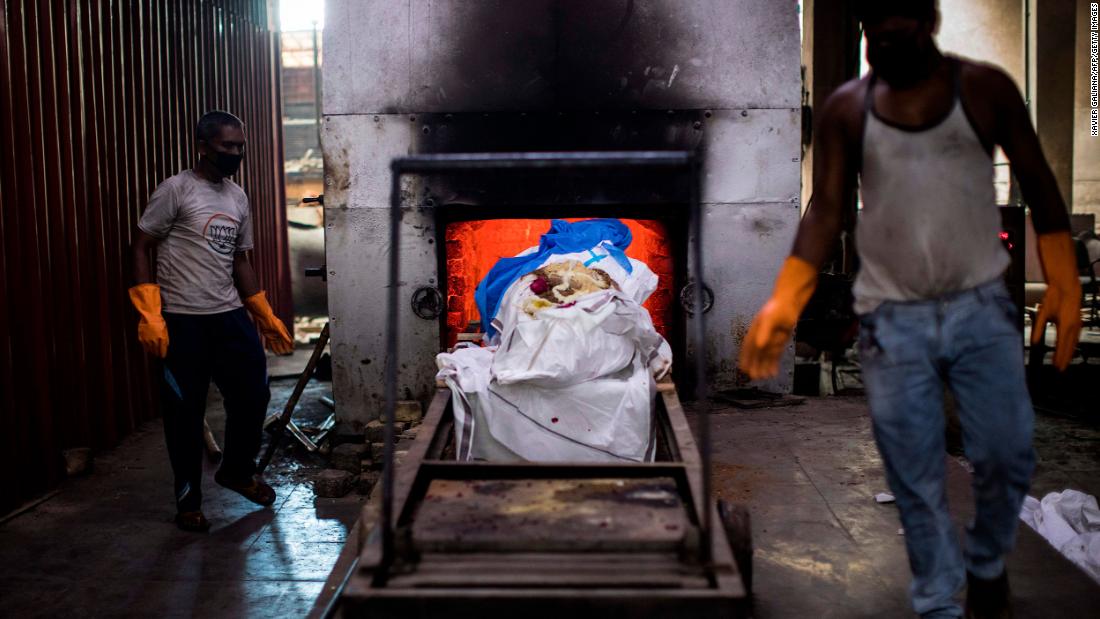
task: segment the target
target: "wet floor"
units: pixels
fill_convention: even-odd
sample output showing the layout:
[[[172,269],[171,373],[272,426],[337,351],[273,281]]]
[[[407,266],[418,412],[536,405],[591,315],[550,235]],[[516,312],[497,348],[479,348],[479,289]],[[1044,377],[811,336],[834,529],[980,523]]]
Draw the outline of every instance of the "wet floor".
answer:
[[[111,452],[97,456],[92,475],[67,482],[55,496],[0,526],[0,616],[25,617],[87,616],[138,617],[298,617],[307,615],[340,551],[365,497],[353,494],[342,499],[315,499],[307,481],[311,470],[320,466],[320,459],[301,454],[289,459],[278,455],[267,477],[280,495],[272,508],[261,508],[213,483],[214,466],[207,462],[203,509],[213,526],[208,534],[185,533],[174,527],[171,480],[160,423],[150,421]],[[327,385],[314,382],[302,400],[305,417],[323,415],[316,398],[328,391]],[[225,415],[213,390],[207,417],[219,438]],[[293,385],[292,379],[273,382],[272,410],[277,410]]]

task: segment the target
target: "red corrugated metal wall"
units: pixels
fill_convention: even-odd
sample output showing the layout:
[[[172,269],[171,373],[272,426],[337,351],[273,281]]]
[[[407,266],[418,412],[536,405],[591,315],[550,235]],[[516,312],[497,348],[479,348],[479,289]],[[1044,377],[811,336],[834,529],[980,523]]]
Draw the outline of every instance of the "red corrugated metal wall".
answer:
[[[192,165],[195,155],[192,127],[207,109],[227,109],[246,121],[249,151],[238,180],[251,198],[256,238],[253,262],[281,318],[292,318],[282,177],[282,151],[278,88],[278,41],[269,28],[267,0],[0,0],[0,299],[0,514],[59,483],[64,474],[61,450],[72,447],[108,448],[156,412],[149,379],[149,362],[135,339],[136,318],[125,293],[130,284],[129,243],[148,196],[160,181]]]

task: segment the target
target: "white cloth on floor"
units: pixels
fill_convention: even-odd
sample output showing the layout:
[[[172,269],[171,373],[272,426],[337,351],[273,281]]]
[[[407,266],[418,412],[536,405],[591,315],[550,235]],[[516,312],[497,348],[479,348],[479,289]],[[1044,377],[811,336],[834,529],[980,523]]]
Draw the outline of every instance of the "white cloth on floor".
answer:
[[[598,264],[619,286],[585,295],[569,306],[549,308],[530,316],[522,308],[531,295],[531,276],[522,277],[510,287],[493,322],[499,333],[488,347],[464,347],[437,356],[440,377],[452,391],[458,460],[609,462],[652,461],[654,446],[652,406],[656,391],[655,375],[666,374],[671,365],[671,349],[654,328],[649,313],[640,305],[656,288],[657,278],[645,264],[633,259],[631,274],[611,259]],[[553,255],[544,264],[591,259],[592,253]]]
[[[1041,501],[1031,496],[1026,498],[1020,516],[1025,523],[1041,535],[1062,554],[1092,577],[1096,582],[1100,583],[1100,508],[1095,497],[1075,490],[1048,493]]]

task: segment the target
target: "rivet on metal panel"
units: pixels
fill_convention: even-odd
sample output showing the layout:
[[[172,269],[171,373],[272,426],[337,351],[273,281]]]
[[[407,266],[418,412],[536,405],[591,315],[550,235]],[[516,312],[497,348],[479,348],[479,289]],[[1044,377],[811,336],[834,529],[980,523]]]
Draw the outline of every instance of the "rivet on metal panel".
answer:
[[[331,276],[335,275],[335,271],[331,271],[330,269],[329,274]]]
[[[741,112],[741,116],[743,117],[747,117],[749,114],[747,110],[742,110]]]
[[[705,110],[704,113],[704,117],[707,118],[711,118],[713,114],[711,110]]]
[[[409,117],[410,122],[416,122],[416,116],[414,115]]]
[[[373,116],[373,122],[378,122],[380,121],[380,117],[377,115]]]
[[[696,130],[701,130],[702,126],[702,122],[700,121],[695,121],[693,124],[693,128]]]
[[[422,132],[425,134],[429,134],[431,130],[429,126],[428,125],[424,125],[422,128]]]

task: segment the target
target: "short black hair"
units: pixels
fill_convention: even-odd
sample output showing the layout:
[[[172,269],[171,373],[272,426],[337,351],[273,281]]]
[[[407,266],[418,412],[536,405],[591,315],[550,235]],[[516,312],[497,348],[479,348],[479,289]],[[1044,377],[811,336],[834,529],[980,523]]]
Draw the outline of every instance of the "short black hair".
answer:
[[[854,14],[857,20],[863,23],[878,21],[890,17],[906,17],[924,20],[935,20],[937,4],[936,0],[854,0]]]
[[[195,130],[196,138],[200,141],[208,142],[211,138],[215,137],[219,134],[222,127],[229,126],[241,128],[245,125],[242,120],[236,116],[228,112],[219,110],[215,110],[206,113],[199,119]]]

